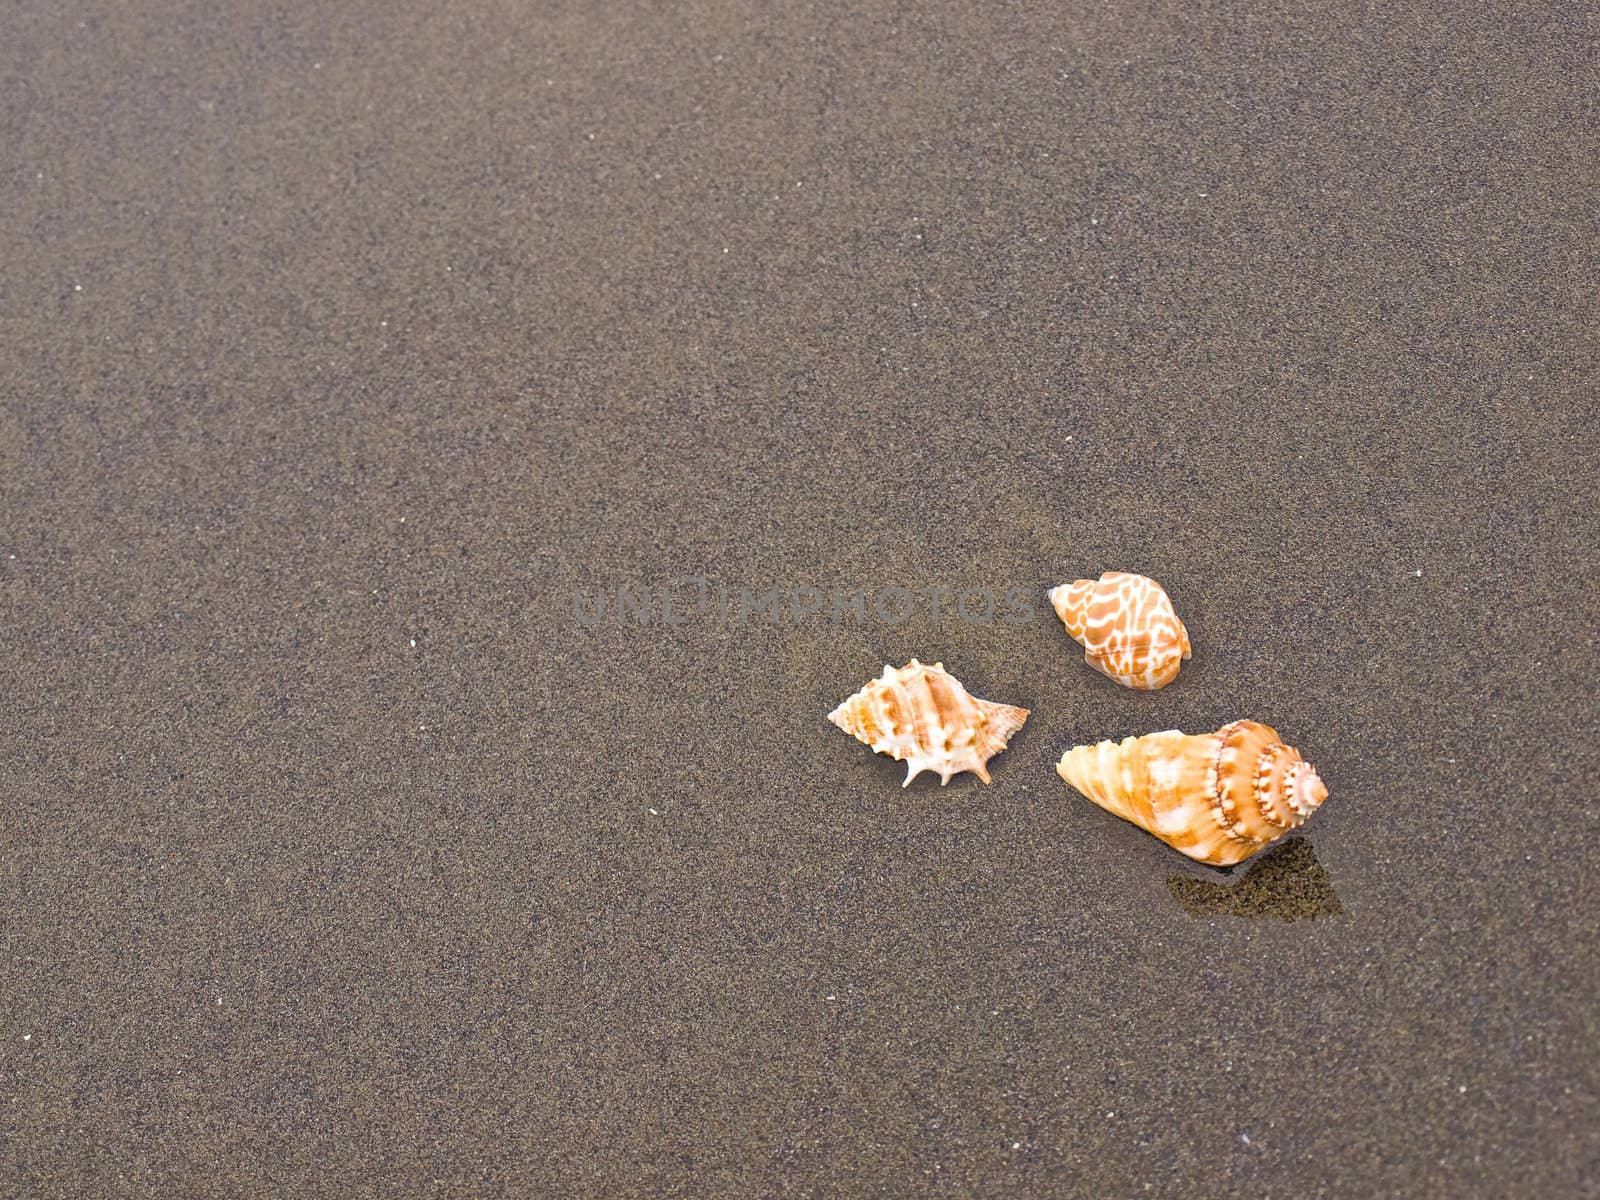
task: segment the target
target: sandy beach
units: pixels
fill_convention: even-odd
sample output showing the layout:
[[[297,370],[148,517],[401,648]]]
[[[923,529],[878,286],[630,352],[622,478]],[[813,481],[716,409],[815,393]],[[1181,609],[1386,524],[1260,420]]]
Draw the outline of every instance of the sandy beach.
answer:
[[[1600,1195],[1600,887],[1595,880],[1600,592],[1599,17],[1583,5],[1357,6],[1245,3],[370,4],[10,6],[0,28],[0,1136],[3,1197],[1544,1197]],[[1271,724],[1318,766],[1331,796],[1291,841],[1226,873],[1195,864],[1067,788],[1052,767],[1070,745],[1172,728],[1201,733],[1243,716]],[[868,679],[913,657],[942,662],[976,695],[1032,710],[992,775],[915,781],[824,719]],[[1043,598],[1047,587],[1114,568],[1162,582],[1195,643],[1175,684],[1138,694],[1090,670]]]

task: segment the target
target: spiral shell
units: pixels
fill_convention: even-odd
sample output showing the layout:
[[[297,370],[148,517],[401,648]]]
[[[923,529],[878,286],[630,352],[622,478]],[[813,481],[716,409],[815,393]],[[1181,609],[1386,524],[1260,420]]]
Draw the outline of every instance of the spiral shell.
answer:
[[[1218,867],[1238,863],[1303,823],[1325,799],[1328,791],[1312,766],[1265,724],[1242,719],[1204,736],[1170,731],[1076,747],[1064,754],[1057,768],[1062,778],[1102,808],[1135,823],[1192,859]]]
[[[840,704],[827,719],[876,751],[908,764],[905,787],[923,770],[937,771],[943,785],[956,773],[972,770],[985,784],[992,782],[985,763],[1001,750],[1029,716],[1028,710],[975,698],[938,663],[930,668],[914,659],[901,670],[886,664],[882,675]]]
[[[1177,617],[1166,591],[1154,580],[1131,573],[1107,571],[1097,580],[1082,579],[1049,590],[1050,601],[1072,637],[1085,647],[1085,658],[1092,667],[1123,685],[1140,690],[1157,690],[1176,678],[1182,661],[1191,658],[1191,646],[1185,627]]]

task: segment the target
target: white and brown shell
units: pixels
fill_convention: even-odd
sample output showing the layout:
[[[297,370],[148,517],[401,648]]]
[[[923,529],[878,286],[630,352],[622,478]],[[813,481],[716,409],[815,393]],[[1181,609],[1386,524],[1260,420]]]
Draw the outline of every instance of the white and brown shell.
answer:
[[[989,784],[986,762],[1006,747],[1010,737],[1021,728],[1030,713],[1025,709],[975,698],[938,663],[931,667],[914,660],[900,670],[886,664],[882,675],[840,704],[827,719],[876,751],[908,764],[905,787],[923,770],[938,772],[942,785],[959,772],[970,771]]]
[[[1326,798],[1327,790],[1313,767],[1282,742],[1272,727],[1242,719],[1204,736],[1170,731],[1076,747],[1064,754],[1056,769],[1063,779],[1101,807],[1136,824],[1193,859],[1216,867],[1240,862],[1303,823]]]
[[[1048,598],[1072,637],[1084,646],[1086,660],[1094,668],[1122,685],[1143,690],[1157,690],[1176,678],[1182,661],[1191,658],[1189,637],[1162,585],[1144,576],[1109,570],[1097,580],[1082,579],[1050,589]]]

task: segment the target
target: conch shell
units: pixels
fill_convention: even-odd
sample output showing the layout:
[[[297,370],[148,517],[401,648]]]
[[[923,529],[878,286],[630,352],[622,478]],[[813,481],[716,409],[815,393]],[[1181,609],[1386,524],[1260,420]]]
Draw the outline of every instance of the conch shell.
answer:
[[[1057,769],[1062,778],[1101,807],[1136,824],[1193,859],[1216,867],[1236,864],[1303,823],[1325,799],[1328,791],[1314,769],[1269,726],[1241,719],[1212,734],[1190,736],[1174,730],[1073,748],[1062,757]]]
[[[1176,678],[1182,661],[1191,658],[1191,646],[1185,627],[1177,617],[1166,591],[1154,580],[1131,573],[1107,571],[1097,580],[1082,580],[1052,588],[1047,596],[1072,637],[1085,647],[1085,658],[1092,667],[1123,685],[1140,690],[1157,690]]]
[[[828,720],[879,752],[909,764],[904,787],[924,769],[939,773],[942,785],[958,772],[973,771],[986,784],[991,782],[985,762],[1005,748],[1010,737],[1021,728],[1029,714],[1028,710],[972,697],[938,662],[930,668],[914,659],[905,667],[897,670],[886,663],[883,674],[831,711]]]

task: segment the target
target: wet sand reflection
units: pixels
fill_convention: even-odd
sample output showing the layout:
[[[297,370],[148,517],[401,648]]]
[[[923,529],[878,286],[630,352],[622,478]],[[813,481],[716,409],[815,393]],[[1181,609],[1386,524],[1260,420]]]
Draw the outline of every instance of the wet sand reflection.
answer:
[[[1168,877],[1168,890],[1188,915],[1198,917],[1222,914],[1245,917],[1267,917],[1289,921],[1332,916],[1343,912],[1327,870],[1319,864],[1309,841],[1296,837],[1262,854],[1236,882],[1212,882],[1179,873]]]

